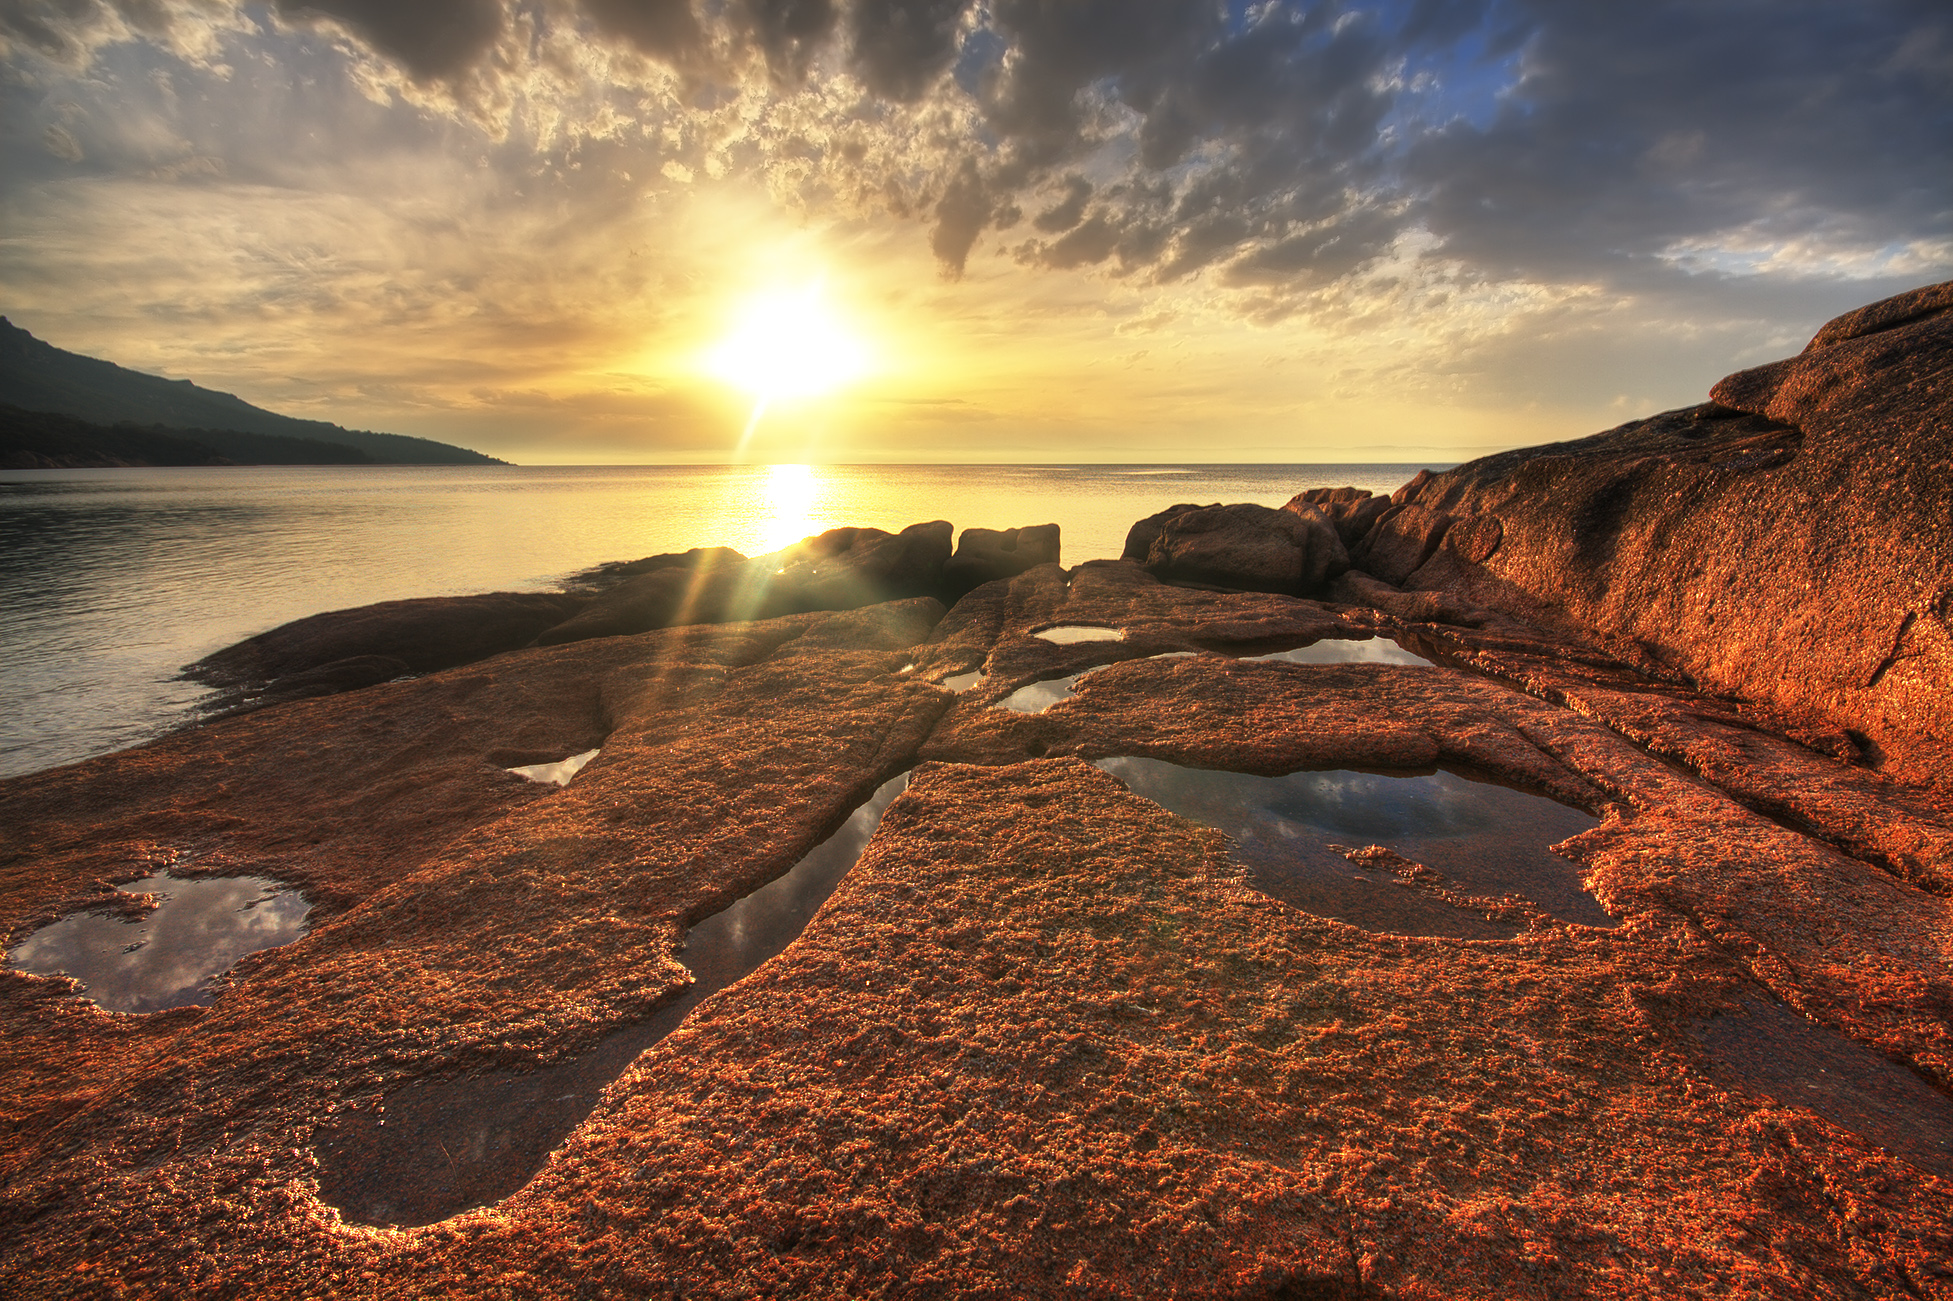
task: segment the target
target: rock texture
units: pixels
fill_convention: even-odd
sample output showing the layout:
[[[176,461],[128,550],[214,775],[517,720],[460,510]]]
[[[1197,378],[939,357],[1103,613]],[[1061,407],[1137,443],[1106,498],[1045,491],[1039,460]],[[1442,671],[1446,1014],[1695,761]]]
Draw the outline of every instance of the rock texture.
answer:
[[[1369,490],[1353,487],[1309,489],[1297,495],[1284,508],[1301,514],[1303,506],[1314,506],[1323,512],[1334,524],[1339,538],[1346,548],[1354,547],[1367,533],[1378,517],[1392,505],[1390,498],[1375,496]]]
[[[945,564],[944,575],[946,585],[956,597],[985,583],[1010,578],[1040,565],[1058,563],[1060,559],[1060,529],[1056,523],[997,531],[981,528],[965,528],[959,538],[955,555]]]
[[[1135,524],[1128,537],[1125,556],[1143,561],[1149,571],[1165,579],[1288,594],[1312,593],[1349,567],[1348,556],[1329,517],[1310,502],[1293,501],[1280,511],[1251,503],[1205,506],[1179,506]]]
[[[1406,504],[1382,517],[1352,557],[1373,576],[1598,633],[1614,652],[1652,672],[1774,707],[1804,736],[1907,778],[1953,792],[1953,446],[1953,285],[1938,285],[1875,304],[1827,324],[1799,356],[1723,379],[1708,404],[1640,420],[1583,440],[1505,453],[1460,466],[1408,490]]]
[[[1046,566],[977,589],[947,614],[927,600],[539,647],[353,694],[276,706],[83,764],[0,783],[0,914],[16,934],[149,870],[262,873],[301,885],[316,902],[309,936],[240,963],[214,1006],[135,1017],[99,1013],[55,977],[0,976],[0,1291],[21,1295],[1444,1297],[1707,1295],[1953,1297],[1953,1152],[1856,1129],[1752,1087],[1705,1047],[1704,1026],[1741,1028],[1772,1007],[1826,1042],[1952,1083],[1953,817],[1919,791],[1782,738],[1734,708],[1495,610],[1477,627],[1407,624],[1371,605],[1167,586],[1129,561]],[[1513,939],[1431,939],[1327,920],[1253,889],[1220,835],[1167,813],[1081,760],[1119,753],[1248,771],[1455,766],[1553,795],[1602,819],[1562,848],[1617,924],[1572,926],[1516,901],[1463,901],[1517,922]],[[520,1193],[411,1232],[349,1226],[320,1198],[316,1146],[337,1116],[376,1116],[405,1087],[565,1062],[677,994],[682,928],[792,864],[888,774],[919,764],[856,868],[795,944],[644,1051]],[[1441,667],[1243,661],[1245,653],[1381,632],[1415,643]],[[1382,889],[1447,907],[1442,874],[1371,847],[1346,847]],[[1105,665],[1039,715],[989,708],[1017,684]],[[600,756],[561,791],[501,770],[600,746]],[[1124,640],[1059,646],[1034,635],[1057,622],[1121,628]],[[975,666],[986,680],[959,697],[935,682]]]

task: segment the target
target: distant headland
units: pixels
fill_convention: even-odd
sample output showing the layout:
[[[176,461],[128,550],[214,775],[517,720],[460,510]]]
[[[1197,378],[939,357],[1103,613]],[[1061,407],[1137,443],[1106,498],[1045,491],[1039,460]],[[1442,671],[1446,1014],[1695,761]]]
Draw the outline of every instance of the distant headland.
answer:
[[[51,346],[0,316],[0,469],[232,465],[499,465],[508,463],[472,450],[418,437],[347,429],[332,423],[282,415],[185,380],[169,380]]]

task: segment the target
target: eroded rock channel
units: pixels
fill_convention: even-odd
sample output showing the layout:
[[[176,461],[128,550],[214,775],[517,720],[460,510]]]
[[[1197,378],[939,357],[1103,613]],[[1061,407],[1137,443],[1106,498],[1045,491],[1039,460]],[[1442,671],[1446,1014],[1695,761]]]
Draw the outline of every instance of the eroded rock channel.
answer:
[[[421,1226],[502,1199],[528,1182],[550,1153],[597,1105],[605,1088],[645,1051],[679,1026],[699,1003],[750,973],[793,941],[858,860],[886,809],[908,784],[908,773],[889,779],[831,835],[788,872],[687,929],[683,960],[695,979],[687,989],[644,1021],[613,1032],[570,1061],[539,1070],[489,1073],[412,1085],[390,1094],[375,1108],[348,1114],[316,1134],[321,1197],[351,1221],[377,1225]]]

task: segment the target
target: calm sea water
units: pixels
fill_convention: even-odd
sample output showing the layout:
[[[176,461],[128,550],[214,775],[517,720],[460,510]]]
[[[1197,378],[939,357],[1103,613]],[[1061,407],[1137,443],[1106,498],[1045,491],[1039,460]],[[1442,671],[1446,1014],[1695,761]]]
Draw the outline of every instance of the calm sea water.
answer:
[[[1065,564],[1119,554],[1130,523],[1177,501],[1281,503],[1305,487],[1346,484],[1389,492],[1416,472],[1416,465],[1038,466],[321,467],[74,470],[0,472],[0,776],[29,772],[134,745],[188,719],[208,693],[176,678],[181,666],[239,639],[309,614],[390,599],[499,590],[545,590],[575,571],[606,561],[714,544],[757,555],[837,524],[893,528],[944,517],[960,528],[1060,523]]]

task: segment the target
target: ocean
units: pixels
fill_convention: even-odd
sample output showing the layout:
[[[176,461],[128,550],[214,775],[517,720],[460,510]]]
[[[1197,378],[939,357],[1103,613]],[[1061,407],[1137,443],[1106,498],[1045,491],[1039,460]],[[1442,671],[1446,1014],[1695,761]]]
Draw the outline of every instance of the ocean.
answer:
[[[0,777],[30,772],[139,744],[193,718],[211,693],[176,676],[182,666],[235,641],[304,615],[391,599],[500,590],[549,590],[568,575],[602,562],[715,544],[758,555],[830,527],[857,524],[894,530],[930,518],[989,529],[1058,522],[1065,564],[1119,555],[1130,523],[1176,502],[1256,502],[1277,507],[1305,487],[1348,484],[1387,493],[1415,474],[1418,465],[1013,465],[163,468],[0,472]]]

